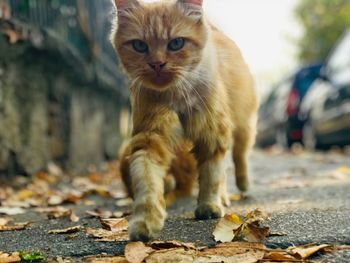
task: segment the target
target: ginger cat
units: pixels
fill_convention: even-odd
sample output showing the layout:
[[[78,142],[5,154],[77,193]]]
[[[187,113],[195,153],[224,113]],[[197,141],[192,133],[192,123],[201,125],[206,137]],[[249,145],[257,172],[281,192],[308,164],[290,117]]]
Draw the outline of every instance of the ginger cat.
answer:
[[[189,142],[183,141],[177,149],[175,153],[175,157],[172,161],[168,169],[167,174],[164,178],[164,190],[166,205],[171,205],[179,198],[192,196],[198,174],[197,169],[197,163],[192,153],[191,152],[192,146]],[[129,196],[134,197],[130,173],[130,158],[132,155],[132,144],[128,143],[121,150],[121,154],[120,158],[121,162],[120,169],[122,176],[123,181],[129,195]]]
[[[192,150],[197,162],[199,178],[198,206],[195,212],[196,219],[220,218],[223,214],[223,202],[226,198],[224,163],[224,157],[231,147],[235,166],[236,183],[239,189],[245,192],[248,188],[247,157],[255,139],[258,102],[252,77],[236,44],[208,22],[203,12],[202,4],[203,0],[172,0],[147,3],[136,0],[115,0],[117,15],[111,37],[112,42],[120,59],[121,64],[130,81],[131,101],[133,112],[133,130],[128,152],[124,157],[122,166],[128,170],[134,200],[133,211],[129,229],[130,239],[146,241],[157,237],[164,225],[166,214],[164,195],[164,182],[184,138],[191,140],[194,146]]]

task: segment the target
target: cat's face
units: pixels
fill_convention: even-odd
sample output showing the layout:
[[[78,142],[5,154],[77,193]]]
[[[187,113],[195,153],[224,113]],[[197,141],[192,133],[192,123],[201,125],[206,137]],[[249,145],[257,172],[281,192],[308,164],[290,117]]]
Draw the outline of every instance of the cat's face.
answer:
[[[147,88],[163,91],[175,86],[180,82],[186,81],[186,77],[194,75],[193,71],[198,65],[201,60],[202,52],[207,40],[207,32],[206,25],[202,17],[202,0],[179,0],[161,1],[147,4],[134,0],[116,0],[118,12],[118,18],[117,27],[112,39],[120,58],[122,64],[134,85],[141,85]]]

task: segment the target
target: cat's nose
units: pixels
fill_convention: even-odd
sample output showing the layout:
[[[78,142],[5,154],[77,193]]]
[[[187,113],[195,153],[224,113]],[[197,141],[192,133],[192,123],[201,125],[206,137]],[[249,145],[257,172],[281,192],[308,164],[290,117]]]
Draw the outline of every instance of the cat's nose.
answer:
[[[167,63],[158,61],[156,62],[148,63],[148,64],[152,69],[158,73],[160,73],[162,69],[167,65],[165,64]]]

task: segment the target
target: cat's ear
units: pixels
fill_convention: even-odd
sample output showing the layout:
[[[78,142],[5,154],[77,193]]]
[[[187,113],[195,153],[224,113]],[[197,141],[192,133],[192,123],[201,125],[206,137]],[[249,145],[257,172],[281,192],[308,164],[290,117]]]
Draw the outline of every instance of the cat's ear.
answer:
[[[203,15],[203,11],[202,7],[203,3],[203,0],[178,0],[177,2],[184,8],[185,12],[185,14],[199,20],[201,19]]]
[[[113,0],[114,3],[116,7],[118,12],[119,12],[135,7],[139,5],[139,4],[138,0]]]

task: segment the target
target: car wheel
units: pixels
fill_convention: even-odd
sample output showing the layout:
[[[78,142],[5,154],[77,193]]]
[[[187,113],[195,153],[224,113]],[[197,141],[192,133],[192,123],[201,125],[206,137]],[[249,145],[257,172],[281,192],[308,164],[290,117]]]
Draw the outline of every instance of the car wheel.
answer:
[[[287,135],[287,132],[283,129],[278,129],[276,135],[276,140],[277,144],[283,147],[283,148],[287,149],[291,148],[292,143],[289,139]]]
[[[307,122],[304,126],[303,128],[302,137],[302,142],[305,148],[312,151],[317,149],[320,147],[319,142],[315,133],[315,131],[311,123]]]

